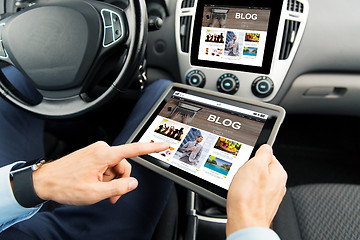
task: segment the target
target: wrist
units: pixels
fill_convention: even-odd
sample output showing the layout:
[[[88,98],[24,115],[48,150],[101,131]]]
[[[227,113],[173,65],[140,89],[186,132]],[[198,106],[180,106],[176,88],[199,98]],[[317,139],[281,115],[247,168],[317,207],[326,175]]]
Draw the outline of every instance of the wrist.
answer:
[[[46,164],[36,171],[33,172],[33,184],[36,195],[41,199],[46,200],[50,200],[50,193],[49,195],[50,189],[50,184],[47,183],[48,178],[49,179],[46,175],[48,164]]]
[[[40,168],[45,161],[44,160],[40,160],[33,164],[30,162],[20,165],[12,169],[10,173],[10,180],[13,193],[16,200],[22,207],[26,208],[30,208],[35,207],[39,205],[44,202],[44,199],[40,198],[35,191],[34,186],[33,176],[33,172]]]
[[[257,220],[250,217],[244,218],[228,218],[226,226],[226,235],[229,236],[233,233],[243,229],[250,228],[258,227],[263,228],[270,228],[269,224],[265,223],[267,222]]]

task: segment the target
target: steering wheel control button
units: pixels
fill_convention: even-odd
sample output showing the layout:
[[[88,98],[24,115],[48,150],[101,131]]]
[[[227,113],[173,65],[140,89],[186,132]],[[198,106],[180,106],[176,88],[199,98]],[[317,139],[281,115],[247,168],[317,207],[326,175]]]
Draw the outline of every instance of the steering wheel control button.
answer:
[[[228,73],[220,76],[217,81],[217,88],[219,92],[227,93],[230,94],[234,94],[238,91],[239,87],[240,84],[238,79],[235,75]]]
[[[104,45],[108,45],[112,43],[113,41],[113,33],[112,29],[108,28],[107,28],[103,31],[105,31],[104,34]]]
[[[117,15],[113,14],[112,15],[114,30],[114,36],[115,40],[119,39],[121,37],[122,33],[121,23],[119,17]]]
[[[117,13],[111,10],[106,9],[102,9],[101,12],[102,20],[103,18],[104,30],[103,47],[107,47],[111,45],[120,40],[122,36],[124,36],[123,32],[124,28],[124,24],[120,15]]]
[[[206,77],[204,73],[202,71],[198,70],[191,70],[186,76],[186,80],[189,85],[197,87],[204,87],[206,81]]]
[[[272,80],[268,77],[263,76],[257,78],[253,81],[252,86],[251,88],[254,95],[260,98],[264,98],[270,95],[273,91],[274,85]]]
[[[103,11],[102,14],[103,19],[105,26],[110,26],[112,25],[111,20],[111,13],[107,11]]]

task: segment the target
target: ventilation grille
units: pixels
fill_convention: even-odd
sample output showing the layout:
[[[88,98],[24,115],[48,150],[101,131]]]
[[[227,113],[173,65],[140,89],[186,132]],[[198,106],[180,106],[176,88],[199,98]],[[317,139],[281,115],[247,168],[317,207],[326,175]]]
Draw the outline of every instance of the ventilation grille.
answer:
[[[182,8],[189,8],[194,6],[194,4],[195,0],[183,0],[181,7]]]
[[[284,31],[282,42],[279,59],[282,60],[284,60],[288,58],[292,48],[294,42],[296,38],[297,33],[300,25],[300,22],[290,20],[286,20],[285,22]]]
[[[184,16],[180,18],[180,34],[181,50],[184,52],[188,53],[189,51],[190,34],[191,26],[192,16]]]
[[[288,0],[287,10],[290,11],[301,13],[303,13],[304,6],[303,3],[300,2],[295,0]]]

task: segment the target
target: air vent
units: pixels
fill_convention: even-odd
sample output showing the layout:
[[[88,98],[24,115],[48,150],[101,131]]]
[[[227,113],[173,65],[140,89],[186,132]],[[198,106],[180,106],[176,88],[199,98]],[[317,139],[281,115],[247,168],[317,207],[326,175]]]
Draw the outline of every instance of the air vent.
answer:
[[[194,6],[194,4],[195,0],[183,0],[181,7],[182,8],[189,8]]]
[[[192,16],[184,16],[180,18],[180,35],[181,49],[182,51],[187,53],[189,52],[190,32],[191,26]]]
[[[300,2],[295,0],[288,0],[287,10],[290,11],[301,13],[303,13],[304,6],[303,3]]]
[[[300,22],[290,20],[286,20],[285,22],[284,31],[282,42],[279,59],[282,60],[284,60],[288,58],[295,40],[300,24]]]

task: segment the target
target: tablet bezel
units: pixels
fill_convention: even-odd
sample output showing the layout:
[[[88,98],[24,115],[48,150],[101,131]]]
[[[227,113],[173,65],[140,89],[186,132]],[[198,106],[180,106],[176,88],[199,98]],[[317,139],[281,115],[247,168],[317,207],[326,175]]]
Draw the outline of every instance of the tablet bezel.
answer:
[[[192,66],[199,66],[225,69],[249,72],[256,73],[269,74],[271,67],[276,39],[280,18],[282,9],[283,1],[252,0],[245,0],[239,1],[231,0],[227,1],[219,0],[198,0],[194,24],[190,55],[190,61]],[[221,7],[244,8],[248,7],[251,8],[270,8],[270,14],[263,58],[262,66],[256,66],[240,64],[219,62],[208,60],[202,60],[198,58],[203,15],[204,5],[215,5]]]
[[[169,86],[168,88],[159,99],[126,143],[137,142],[141,138],[156,117],[160,112],[175,91],[180,91],[214,100],[244,108],[247,105],[250,110],[267,114],[269,115],[268,121],[266,121],[252,152],[250,158],[254,155],[257,149],[263,144],[267,144],[272,145],[275,139],[277,133],[285,115],[285,110],[281,107],[265,103],[237,98],[230,95],[220,93],[176,83]],[[206,197],[223,206],[226,205],[227,190],[187,172],[148,155],[132,158],[132,160],[194,191]]]

